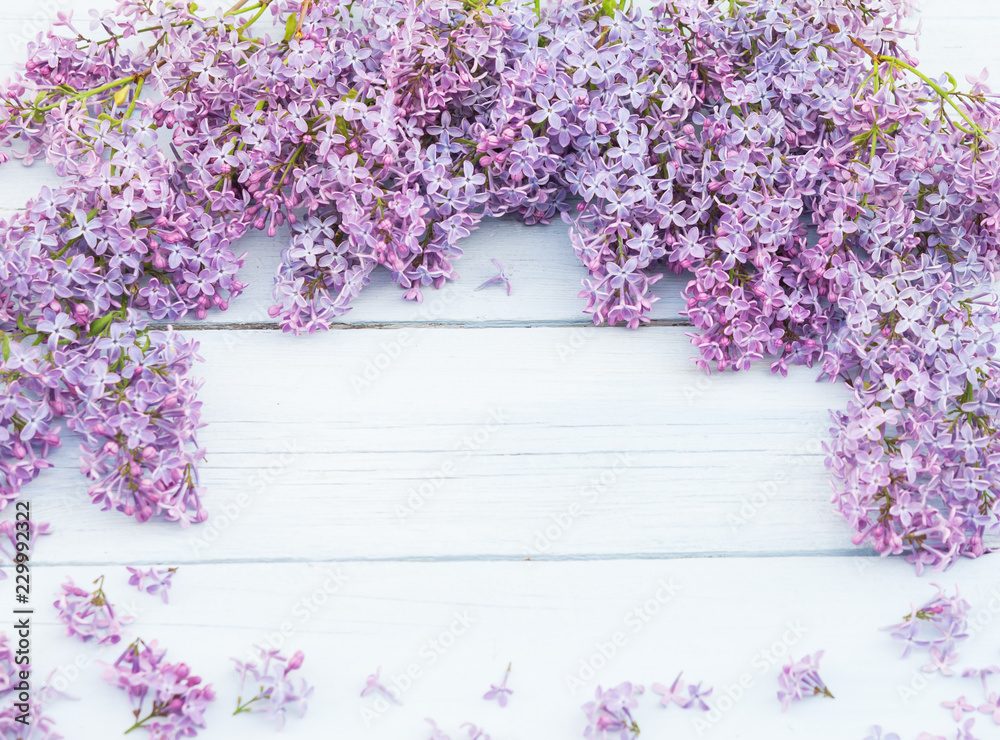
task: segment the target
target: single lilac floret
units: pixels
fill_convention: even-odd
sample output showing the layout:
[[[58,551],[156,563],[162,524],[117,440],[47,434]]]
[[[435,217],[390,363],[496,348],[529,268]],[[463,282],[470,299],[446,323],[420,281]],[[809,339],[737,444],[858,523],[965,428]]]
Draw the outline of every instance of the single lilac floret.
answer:
[[[508,701],[508,697],[514,692],[506,686],[511,670],[511,664],[508,665],[500,685],[495,685],[491,684],[490,690],[485,693],[483,697],[486,701],[495,699],[501,708],[506,707]]]

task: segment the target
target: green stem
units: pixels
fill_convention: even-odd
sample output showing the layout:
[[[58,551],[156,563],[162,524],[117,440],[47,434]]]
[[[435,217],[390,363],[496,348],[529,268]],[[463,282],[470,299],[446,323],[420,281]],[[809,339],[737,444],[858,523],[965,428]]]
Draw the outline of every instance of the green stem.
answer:
[[[247,12],[261,8],[265,8],[269,5],[271,0],[267,0],[267,2],[262,2],[248,7],[244,7],[240,4],[229,10],[223,15],[234,15]]]
[[[144,719],[138,721],[132,726],[127,729],[123,734],[128,734],[135,730],[143,727],[145,723],[154,718],[155,715],[152,713]]]
[[[241,698],[238,698],[237,708],[233,714],[234,716],[242,712],[248,712],[252,711],[248,707],[253,703],[261,699],[261,696],[258,696],[241,705]]]
[[[135,92],[134,90],[133,98],[129,106],[126,110],[123,116],[123,120],[130,118],[134,110],[144,85],[145,76],[140,76],[137,85]]]
[[[983,134],[982,128],[972,120],[966,112],[951,99],[951,91],[947,91],[925,74],[913,66],[895,57],[880,55],[878,60],[908,71],[915,75],[937,93],[941,99],[947,103],[972,127],[972,131],[967,132],[979,136]]]
[[[251,26],[264,14],[268,6],[266,3],[261,3],[260,5],[244,9],[238,12],[246,12],[253,9],[255,7],[259,8],[255,15],[237,29],[238,34],[242,34],[242,32]]]
[[[136,77],[136,75],[129,75],[129,76],[107,83],[99,87],[86,91],[74,93],[70,97],[80,101],[84,100],[94,95],[121,87],[132,82]],[[62,102],[57,103],[37,109],[38,112],[45,112],[57,108]]]
[[[305,148],[305,144],[300,144],[294,152],[287,165],[278,184],[278,189],[283,186],[286,179],[292,168]]]

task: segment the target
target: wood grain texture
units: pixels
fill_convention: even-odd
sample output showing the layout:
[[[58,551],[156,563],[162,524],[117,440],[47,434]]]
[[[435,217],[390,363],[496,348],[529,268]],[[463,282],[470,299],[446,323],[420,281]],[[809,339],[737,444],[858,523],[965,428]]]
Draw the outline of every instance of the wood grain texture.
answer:
[[[814,381],[815,372],[802,368],[783,380],[762,367],[746,374],[705,377],[687,358],[691,350],[680,329],[659,327],[640,331],[569,328],[421,329],[339,331],[301,339],[266,331],[200,331],[206,427],[201,442],[210,451],[203,469],[211,522],[182,533],[171,524],[139,524],[91,506],[71,448],[33,485],[36,513],[62,530],[53,557],[66,561],[122,559],[245,560],[257,557],[261,540],[281,530],[267,557],[281,559],[654,556],[699,554],[849,551],[849,529],[831,510],[821,451],[830,409],[843,403],[843,389]],[[113,526],[114,538],[94,537]]]
[[[114,659],[116,648],[94,648],[65,637],[48,603],[67,574],[83,585],[105,572],[113,599],[136,613],[135,634],[159,640],[221,690],[206,739],[274,737],[262,717],[229,717],[236,693],[228,659],[288,628],[285,646],[307,651],[306,675],[318,688],[309,717],[290,722],[283,736],[424,740],[431,715],[457,740],[461,721],[484,725],[496,740],[580,737],[583,703],[597,683],[671,681],[679,669],[716,687],[712,707],[727,709],[708,729],[696,727],[690,712],[660,710],[648,694],[637,716],[647,738],[861,738],[874,722],[912,739],[922,730],[954,735],[954,724],[939,704],[962,694],[981,702],[975,680],[932,678],[925,688],[919,660],[898,661],[898,648],[879,627],[893,622],[932,591],[904,562],[877,559],[850,546],[850,531],[831,508],[821,448],[828,410],[844,403],[844,389],[814,382],[815,371],[800,368],[783,380],[762,366],[747,374],[706,377],[695,370],[682,324],[679,277],[658,284],[657,326],[639,331],[588,327],[576,295],[584,270],[572,255],[563,223],[532,227],[490,220],[464,244],[459,281],[417,306],[379,273],[335,332],[303,339],[281,335],[265,312],[283,238],[247,237],[246,294],[228,311],[186,327],[201,341],[206,460],[203,472],[210,523],[184,531],[163,522],[142,525],[89,504],[72,437],[29,492],[37,519],[51,521],[57,533],[38,544],[34,569],[36,677],[69,677],[74,660],[84,666],[67,689],[83,701],[56,700],[50,708],[68,739],[107,740],[128,725],[127,701],[100,681],[96,661]],[[1000,66],[1000,11],[992,0],[924,0],[921,52],[924,70],[962,75]],[[962,666],[997,663],[1000,575],[994,558],[983,558],[933,578],[950,587],[958,582],[973,603],[973,636],[962,648]],[[84,24],[89,7],[111,7],[111,0],[47,0],[0,6],[0,79],[11,74],[27,40],[58,10],[72,10]],[[799,655],[826,648],[823,673],[838,699],[811,701],[782,716],[774,696],[777,652]],[[415,665],[420,675],[398,706],[366,725],[358,692],[379,664],[388,679]],[[181,564],[169,607],[126,587],[125,563]],[[12,164],[0,170],[0,212],[10,213],[55,177],[43,164],[25,169]],[[566,684],[619,631],[625,645],[574,693]],[[515,699],[506,711],[478,699],[510,661]],[[491,274],[493,257],[503,260],[514,280],[514,295],[473,289]],[[474,623],[437,659],[427,658],[458,616]],[[751,686],[730,706],[723,697],[746,674]],[[978,714],[977,735],[997,737],[989,718]],[[0,610],[14,601],[9,580],[0,583]],[[677,593],[662,604],[662,581]]]

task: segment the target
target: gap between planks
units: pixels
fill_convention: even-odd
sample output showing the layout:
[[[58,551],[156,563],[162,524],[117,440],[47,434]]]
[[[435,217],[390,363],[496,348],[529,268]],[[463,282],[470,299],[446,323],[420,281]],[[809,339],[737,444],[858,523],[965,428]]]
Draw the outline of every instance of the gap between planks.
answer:
[[[183,566],[272,564],[277,565],[294,565],[314,563],[425,563],[429,564],[515,562],[603,562],[703,560],[718,559],[770,559],[799,558],[822,559],[859,558],[881,559],[879,555],[870,549],[852,548],[839,548],[819,551],[796,550],[743,552],[739,551],[717,551],[673,553],[570,554],[542,555],[526,558],[518,554],[501,554],[369,557],[293,557],[210,559],[175,561]],[[176,562],[157,559],[138,559],[124,562],[119,559],[96,559],[90,560],[38,561],[36,567],[107,567],[120,565],[147,566],[170,564]],[[13,567],[4,565],[0,569]]]

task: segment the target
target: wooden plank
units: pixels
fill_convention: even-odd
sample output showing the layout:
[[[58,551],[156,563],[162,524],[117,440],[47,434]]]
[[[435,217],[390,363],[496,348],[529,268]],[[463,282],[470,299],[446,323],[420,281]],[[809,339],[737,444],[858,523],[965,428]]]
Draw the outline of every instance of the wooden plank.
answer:
[[[751,373],[706,377],[687,359],[692,353],[681,328],[650,328],[639,331],[577,328],[479,329],[430,328],[336,332],[300,339],[268,331],[201,331],[206,429],[200,439],[210,452],[203,470],[211,521],[180,534],[175,525],[135,524],[121,515],[101,512],[88,502],[71,441],[30,489],[37,517],[52,521],[60,535],[46,552],[47,562],[107,562],[124,558],[229,561],[257,558],[261,541],[276,539],[270,556],[287,559],[517,557],[545,555],[563,557],[849,551],[849,529],[832,510],[820,447],[828,425],[827,410],[845,402],[841,387],[814,383],[815,370],[801,369],[783,380],[761,367]]]
[[[231,716],[238,690],[228,656],[243,657],[253,644],[269,641],[307,654],[302,673],[317,689],[307,718],[289,720],[283,737],[427,740],[426,716],[434,717],[454,740],[465,737],[458,724],[471,721],[498,738],[580,738],[584,727],[583,705],[597,684],[670,682],[682,669],[686,678],[713,686],[712,714],[661,707],[649,689],[635,714],[644,737],[692,740],[699,738],[861,739],[875,722],[910,739],[925,730],[953,737],[955,724],[939,702],[964,694],[975,705],[983,701],[978,679],[930,677],[920,671],[927,654],[900,660],[899,644],[878,628],[892,623],[935,592],[926,579],[914,579],[905,563],[869,558],[724,559],[585,563],[325,563],[180,566],[168,606],[127,586],[125,567],[34,568],[35,603],[46,601],[68,574],[80,585],[106,574],[106,592],[119,606],[138,613],[130,632],[167,647],[169,659],[185,661],[220,693],[206,717],[210,727],[198,738],[272,738],[275,730],[262,716]],[[107,740],[130,724],[127,698],[102,682],[96,660],[112,661],[124,646],[97,648],[65,636],[48,607],[35,615],[32,662],[38,678],[78,660],[84,667],[65,689],[83,700],[50,704],[62,730],[75,740]],[[935,579],[950,590],[956,582],[972,603],[971,638],[960,644],[958,669],[993,663],[1000,632],[1000,580],[993,562],[965,562]],[[783,715],[775,696],[779,668],[788,652],[796,658],[824,648],[821,674],[837,699],[810,698]],[[366,677],[380,666],[386,684],[411,669],[418,676],[402,694],[402,704],[379,713],[373,700],[358,698]],[[509,661],[514,694],[506,710],[480,699],[491,683],[497,683]],[[259,542],[258,557],[269,558],[280,545],[277,532]],[[991,719],[977,713],[976,737],[996,737]],[[0,588],[8,604],[11,580]],[[363,707],[375,714],[366,725]]]

